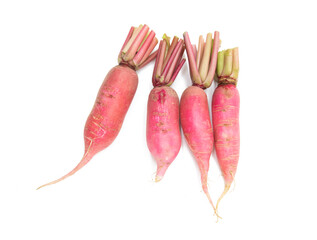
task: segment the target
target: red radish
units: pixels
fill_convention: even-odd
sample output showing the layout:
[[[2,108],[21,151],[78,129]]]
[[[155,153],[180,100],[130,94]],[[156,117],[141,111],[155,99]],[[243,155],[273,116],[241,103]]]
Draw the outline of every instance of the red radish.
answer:
[[[191,78],[194,85],[187,88],[182,95],[180,103],[180,112],[181,124],[185,138],[198,164],[201,174],[201,181],[203,190],[216,213],[216,210],[210,196],[207,185],[207,179],[209,167],[209,162],[213,147],[213,132],[210,117],[207,96],[203,89],[210,87],[213,80],[217,61],[217,55],[219,47],[219,34],[216,30],[213,41],[211,33],[207,34],[206,43],[201,35],[200,35],[198,51],[196,49],[191,43],[187,32],[184,33],[184,38],[189,64]]]
[[[146,133],[147,139],[147,144],[150,151],[157,163],[157,169],[155,181],[157,182],[162,179],[167,169],[174,160],[179,152],[181,145],[181,136],[179,122],[179,101],[177,93],[170,86],[174,81],[178,73],[186,60],[182,58],[184,50],[183,41],[175,36],[170,46],[170,40],[165,34],[160,42],[160,43],[152,78],[154,88],[150,93],[148,98],[147,113],[147,129]]]
[[[151,53],[158,41],[155,37],[155,34],[152,30],[149,34],[149,27],[140,25],[139,27],[131,27],[130,31],[121,49],[118,59],[119,65],[112,68],[106,76],[97,96],[95,103],[91,112],[87,119],[84,131],[85,151],[83,158],[75,168],[67,174],[56,180],[43,185],[38,188],[39,189],[45,186],[57,183],[72,175],[88,163],[94,155],[109,146],[114,140],[120,131],[123,121],[136,91],[138,83],[138,77],[135,70],[139,69],[144,66],[156,57],[157,52]]]
[[[217,157],[225,182],[225,187],[223,192],[217,202],[216,209],[218,209],[219,202],[228,191],[234,179],[236,173],[239,156],[240,141],[239,124],[239,108],[240,100],[239,93],[236,87],[239,69],[239,63],[238,48],[234,48],[219,52],[218,55],[217,71],[218,81],[219,84],[213,95],[212,103],[213,125],[214,129],[215,147]]]

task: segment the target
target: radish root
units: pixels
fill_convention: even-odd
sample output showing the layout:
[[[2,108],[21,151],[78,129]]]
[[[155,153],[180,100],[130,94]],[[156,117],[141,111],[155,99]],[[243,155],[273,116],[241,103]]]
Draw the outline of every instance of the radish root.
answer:
[[[215,211],[218,212],[218,207],[221,200],[226,194],[229,190],[231,185],[230,183],[230,185],[226,184],[223,192],[219,198],[217,202]]]
[[[203,187],[203,190],[208,199],[214,210],[214,215],[218,216],[217,217],[217,223],[219,218],[221,219],[223,218],[219,216],[217,211],[217,207],[216,209],[213,203],[208,190],[207,187]]]
[[[74,174],[89,162],[93,156],[91,155],[88,157],[87,157],[90,150],[91,146],[93,142],[92,139],[91,141],[86,152],[85,153],[82,159],[74,169],[67,174],[62,177],[58,179],[45,184],[40,186],[35,190],[38,190],[46,186],[51,185],[57,183]]]

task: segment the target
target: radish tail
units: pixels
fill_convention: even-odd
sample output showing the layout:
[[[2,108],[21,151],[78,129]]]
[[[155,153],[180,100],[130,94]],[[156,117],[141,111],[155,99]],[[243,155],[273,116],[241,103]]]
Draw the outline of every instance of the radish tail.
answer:
[[[166,171],[169,166],[169,164],[163,164],[165,165],[158,166],[155,179],[155,182],[159,182],[164,176]]]
[[[222,219],[218,214],[217,212],[217,208],[215,208],[215,207],[210,196],[208,189],[206,184],[203,184],[203,190],[208,199],[214,210],[214,213],[217,217],[217,222],[219,218]]]
[[[219,198],[216,205],[216,210],[214,211],[218,211],[218,207],[221,200],[226,194],[229,190],[231,185],[232,184],[226,184],[223,192]]]
[[[92,158],[94,154],[90,154],[88,155],[90,148],[92,144],[92,140],[89,146],[82,159],[74,169],[67,174],[62,177],[58,179],[45,184],[40,186],[35,190],[38,190],[46,186],[54,184],[59,182],[74,174],[89,162]]]

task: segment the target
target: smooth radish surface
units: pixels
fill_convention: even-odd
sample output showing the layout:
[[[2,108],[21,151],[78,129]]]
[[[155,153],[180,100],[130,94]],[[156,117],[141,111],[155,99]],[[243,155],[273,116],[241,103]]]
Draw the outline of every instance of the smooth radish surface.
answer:
[[[180,111],[181,125],[187,142],[198,164],[201,175],[202,188],[214,210],[215,214],[220,218],[217,212],[209,193],[207,182],[209,167],[209,162],[213,147],[213,132],[210,117],[207,96],[203,89],[210,87],[214,77],[217,64],[217,60],[219,45],[220,45],[219,32],[215,31],[214,35],[214,39],[212,39],[212,33],[207,33],[206,43],[201,35],[199,39],[198,50],[197,50],[196,46],[191,44],[189,36],[187,32],[184,33],[184,38],[189,65],[190,74],[193,86],[187,88],[182,95],[180,105]]]
[[[179,121],[179,99],[177,94],[170,86],[174,81],[178,73],[186,60],[182,58],[184,50],[184,44],[182,39],[178,39],[178,37],[174,37],[172,42],[170,45],[170,38],[164,34],[163,39],[160,43],[156,60],[153,72],[152,81],[154,87],[150,93],[148,98],[147,111],[147,123],[146,132],[147,146],[157,164],[157,170],[155,179],[156,183],[162,179],[166,171],[178,154],[181,146],[181,137]]]
[[[216,209],[218,209],[219,202],[228,191],[234,179],[236,172],[239,158],[240,144],[239,118],[240,98],[239,93],[236,87],[239,69],[238,52],[238,48],[230,49],[220,52],[219,55],[217,67],[218,81],[219,84],[213,95],[212,102],[212,106],[213,122],[215,142],[215,148],[218,161],[220,167],[224,178],[225,184],[224,190],[217,202]]]
[[[240,100],[239,93],[235,85],[231,84],[225,85],[219,85],[216,89],[213,95],[212,104],[213,121],[215,141],[215,148],[218,160],[226,185],[226,186],[230,186],[234,179],[236,173],[239,156],[240,137],[239,128],[239,108]]]
[[[43,185],[37,189],[59,182],[72,175],[88,163],[95,154],[109,146],[114,140],[120,131],[123,121],[131,103],[137,88],[138,82],[138,77],[135,70],[143,67],[156,57],[157,52],[151,53],[158,41],[155,37],[155,33],[152,31],[149,32],[149,27],[146,25],[141,25],[138,27],[131,27],[127,37],[120,51],[118,58],[119,65],[112,68],[105,78],[101,86],[92,110],[86,122],[84,133],[85,150],[83,158],[75,168],[67,174],[56,180]]]
[[[75,173],[90,161],[93,156],[110,145],[114,140],[120,131],[123,121],[131,103],[137,88],[138,82],[138,77],[135,71],[127,66],[122,66],[118,65],[110,70],[101,86],[92,110],[87,119],[84,130],[84,134],[85,152],[83,157],[79,164],[70,172],[64,176],[56,180],[41,186],[40,188],[45,186],[59,182]]]
[[[195,86],[190,86],[183,92],[180,103],[180,116],[181,124],[186,141],[197,162],[199,169],[201,173],[201,177],[202,187],[204,192],[207,196],[213,207],[213,205],[208,191],[207,182],[209,167],[209,163],[210,157],[212,153],[213,147],[213,132],[210,118],[209,111],[207,96],[203,89],[199,87]]]
[[[168,167],[174,160],[179,152],[181,145],[181,137],[179,121],[179,101],[177,93],[171,87],[165,86],[160,87],[156,87],[150,92],[148,100],[147,111],[147,127],[146,131],[147,145],[152,155],[157,163],[156,181],[160,181],[163,177]]]

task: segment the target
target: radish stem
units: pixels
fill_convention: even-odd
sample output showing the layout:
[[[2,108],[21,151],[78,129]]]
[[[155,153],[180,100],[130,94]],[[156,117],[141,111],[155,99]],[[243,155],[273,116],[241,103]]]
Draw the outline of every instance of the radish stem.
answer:
[[[184,41],[178,37],[174,37],[171,45],[169,45],[169,38],[165,33],[160,43],[156,59],[152,77],[152,82],[154,87],[158,86],[162,86],[166,85],[169,86],[172,84],[184,63],[185,59],[181,60],[184,52]],[[165,68],[163,66],[164,62],[166,62]]]
[[[144,64],[143,63],[149,56],[155,47],[157,45],[158,41],[156,37],[155,36],[152,40],[152,41],[149,47],[141,60],[139,64],[140,65]]]
[[[122,60],[122,58],[121,54],[124,48],[130,39],[133,33],[135,28],[133,27],[131,27],[127,37],[120,51],[118,58],[118,60],[119,64]]]
[[[153,31],[149,31],[149,27],[146,25],[141,25],[137,28],[131,27],[127,37],[120,51],[118,58],[118,63],[122,65],[126,65],[133,69],[139,69],[143,67],[156,57],[157,52],[153,55],[151,53],[159,41],[155,38],[155,34]]]
[[[132,60],[135,55],[137,51],[137,50],[142,42],[147,33],[149,29],[150,28],[146,25],[144,25],[139,33],[126,53],[123,58],[125,61],[129,61]]]
[[[170,81],[168,82],[167,86],[170,86],[175,80],[179,72],[184,64],[186,60],[183,58],[182,58],[179,64],[175,70],[173,76],[172,76]]]
[[[196,59],[197,67],[199,70],[201,60],[203,55],[204,49],[204,40],[202,35],[200,35],[199,38],[198,49]]]
[[[133,33],[131,37],[125,46],[122,50],[121,52],[124,54],[127,52],[130,47],[137,36],[138,34],[141,30],[143,26],[144,25],[140,25],[138,28],[134,28],[134,29]]]
[[[227,49],[224,54],[224,67],[222,75],[223,76],[227,77],[231,75],[232,71],[232,64],[233,66],[232,61],[233,57],[232,56],[232,49]]]
[[[233,51],[232,50],[233,55],[232,70],[232,74],[230,76],[231,78],[236,79],[238,78],[239,68],[239,51],[237,47],[232,49]]]
[[[167,51],[165,59],[164,58],[163,69],[164,69],[173,51],[176,46],[179,39],[178,37],[174,36],[174,37],[171,44],[168,48],[168,51]]]
[[[164,58],[166,49],[166,46],[167,44],[165,40],[161,40],[162,43],[160,47],[161,47],[160,52],[158,56],[157,62],[156,77],[157,77],[161,76],[163,65]]]
[[[217,64],[218,51],[219,49],[220,43],[219,36],[219,32],[215,31],[214,35],[214,39],[212,42],[212,50],[210,64],[208,74],[205,80],[204,85],[205,87],[209,87],[211,84],[214,78],[216,68]]]
[[[177,44],[172,54],[163,71],[161,75],[164,82],[165,80],[166,84],[169,80],[175,67],[177,59],[177,56],[181,49],[183,42],[181,39]]]
[[[184,37],[185,45],[188,58],[190,71],[191,78],[194,84],[199,85],[203,84],[202,83],[197,67],[194,54],[193,48],[191,43],[187,32],[186,31],[183,35]]]
[[[224,67],[224,51],[220,51],[219,53],[218,51],[217,67],[217,76],[220,77],[222,76],[222,74]]]
[[[133,63],[137,66],[141,61],[147,50],[151,44],[153,39],[155,35],[156,34],[152,31],[151,31],[147,38],[137,53],[133,59]]]
[[[206,79],[210,62],[211,49],[212,39],[212,34],[210,33],[207,34],[206,42],[204,48],[203,54],[201,59],[201,63],[199,67],[199,70],[200,76],[203,82],[204,82],[205,78]],[[197,66],[198,68],[198,63]]]

